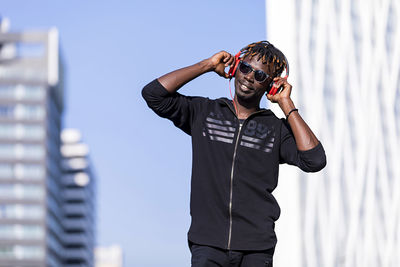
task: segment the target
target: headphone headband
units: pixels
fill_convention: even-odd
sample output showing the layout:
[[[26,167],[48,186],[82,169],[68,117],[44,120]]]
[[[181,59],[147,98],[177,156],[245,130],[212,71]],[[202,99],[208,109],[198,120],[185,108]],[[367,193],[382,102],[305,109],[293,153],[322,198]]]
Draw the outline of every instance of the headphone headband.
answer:
[[[285,74],[284,78],[287,79],[289,75],[289,64],[287,59],[285,55],[282,53],[282,54],[284,58],[286,63],[285,70]]]
[[[246,48],[242,48],[235,56],[235,62],[234,66],[229,69],[228,74],[229,75],[229,79],[232,79],[236,72],[236,70],[238,66],[241,59],[241,57],[244,52],[243,50]],[[284,78],[287,79],[289,75],[289,64],[285,55],[282,52],[282,54],[284,58],[286,63],[285,70],[285,74]]]

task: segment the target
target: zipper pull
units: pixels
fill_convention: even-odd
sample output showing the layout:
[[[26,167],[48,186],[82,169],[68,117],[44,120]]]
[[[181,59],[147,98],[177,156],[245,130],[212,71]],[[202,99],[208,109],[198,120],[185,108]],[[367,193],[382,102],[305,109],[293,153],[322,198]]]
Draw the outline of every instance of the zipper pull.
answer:
[[[239,126],[239,130],[241,128],[244,122],[244,120],[240,120],[238,117]]]

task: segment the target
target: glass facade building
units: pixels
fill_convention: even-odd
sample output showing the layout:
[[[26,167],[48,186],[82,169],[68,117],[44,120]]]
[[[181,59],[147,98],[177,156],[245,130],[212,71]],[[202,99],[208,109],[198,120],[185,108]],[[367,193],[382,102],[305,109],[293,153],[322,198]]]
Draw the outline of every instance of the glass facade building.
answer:
[[[68,211],[71,192],[64,179],[63,156],[60,150],[64,91],[63,84],[63,66],[59,53],[58,32],[55,28],[45,31],[5,32],[3,20],[0,35],[0,266],[27,266],[31,267],[42,266],[93,266],[93,249],[84,252],[87,260],[84,264],[74,265],[74,260],[70,265],[67,256],[74,252],[69,249],[77,238],[87,238],[73,231]]]
[[[266,0],[267,38],[284,52],[288,59],[291,71],[289,80],[293,85],[292,94],[300,113],[322,141],[326,151],[328,164],[321,173],[307,175],[294,168],[285,166],[281,168],[279,185],[276,191],[276,196],[281,205],[282,211],[281,219],[277,223],[278,243],[276,253],[276,266],[370,267],[375,266],[389,267],[400,266],[400,120],[400,2],[396,0],[377,1],[345,0],[286,0],[278,1]]]
[[[61,149],[61,153],[63,157],[62,164],[63,175],[61,180],[62,188],[62,205],[64,213],[63,223],[65,232],[63,240],[64,248],[64,266],[94,266],[95,225],[96,209],[95,210],[96,183],[95,176],[89,156],[89,150],[87,145],[82,142],[80,132],[75,129],[63,129],[61,136],[62,144]]]

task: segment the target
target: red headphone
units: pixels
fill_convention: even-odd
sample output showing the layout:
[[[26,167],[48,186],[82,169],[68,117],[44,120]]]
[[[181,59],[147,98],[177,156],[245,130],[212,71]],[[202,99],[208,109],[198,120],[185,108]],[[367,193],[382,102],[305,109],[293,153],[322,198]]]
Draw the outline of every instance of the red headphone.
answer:
[[[241,60],[241,57],[243,53],[243,49],[242,48],[235,56],[235,64],[228,70],[229,79],[231,79],[235,76],[236,70]],[[275,94],[280,92],[283,90],[283,86],[282,86],[279,88],[275,87],[273,82],[272,80],[269,86],[266,91],[267,93],[268,94],[275,95]],[[286,63],[284,80],[285,79],[287,79],[289,75],[289,64],[285,56],[283,55],[285,59]]]
[[[229,78],[230,79],[232,79],[236,72],[236,70],[238,66],[240,61],[240,57],[243,52],[241,49],[235,56],[234,60],[235,64],[230,68],[228,72]]]

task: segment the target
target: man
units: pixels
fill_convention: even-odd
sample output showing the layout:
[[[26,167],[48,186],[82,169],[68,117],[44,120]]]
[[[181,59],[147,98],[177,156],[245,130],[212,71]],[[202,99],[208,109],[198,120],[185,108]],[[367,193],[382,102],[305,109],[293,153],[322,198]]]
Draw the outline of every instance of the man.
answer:
[[[192,266],[272,266],[272,258],[277,240],[274,231],[274,222],[279,218],[280,208],[271,192],[277,187],[279,163],[286,163],[297,166],[307,172],[315,172],[321,170],[326,164],[325,152],[321,144],[301,117],[290,97],[292,87],[285,78],[280,77],[283,70],[288,68],[288,63],[283,53],[265,40],[249,45],[242,49],[237,58],[226,52],[222,51],[196,64],[169,73],[153,81],[144,87],[142,94],[148,105],[160,116],[170,119],[174,124],[192,137],[193,156],[191,190],[191,212],[192,220],[188,236],[189,245],[192,253]],[[225,78],[231,78],[224,68],[237,66],[235,73],[235,94],[233,100],[223,98],[212,100],[202,97],[183,96],[176,91],[186,83],[207,72],[213,71]],[[259,108],[260,100],[267,90],[269,101],[278,104],[286,116],[286,120],[277,118],[271,110]],[[274,88],[284,88],[274,95]]]

